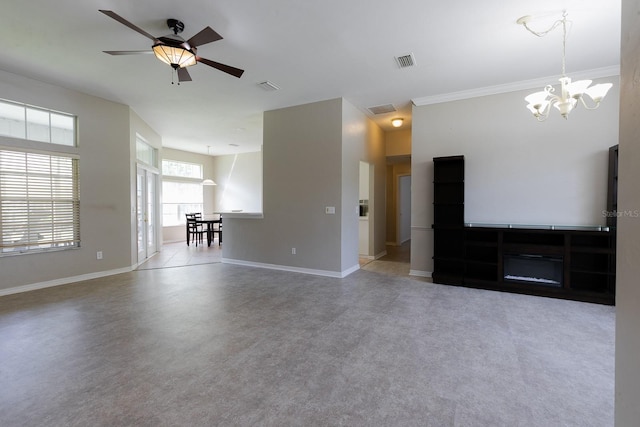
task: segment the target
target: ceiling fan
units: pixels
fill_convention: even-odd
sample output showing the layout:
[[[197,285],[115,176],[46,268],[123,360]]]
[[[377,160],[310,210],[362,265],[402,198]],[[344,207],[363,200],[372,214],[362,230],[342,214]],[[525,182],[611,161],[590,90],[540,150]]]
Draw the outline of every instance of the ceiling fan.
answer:
[[[179,82],[189,81],[193,80],[186,68],[200,62],[236,77],[240,78],[244,72],[244,70],[203,58],[197,55],[197,48],[202,45],[220,40],[224,38],[208,26],[186,41],[179,35],[184,29],[184,25],[181,21],[174,19],[167,19],[167,26],[173,30],[173,34],[159,37],[155,37],[125,19],[114,12],[109,10],[98,10],[102,13],[123,24],[153,41],[152,50],[124,51],[103,51],[108,54],[115,55],[148,54],[153,53],[158,59],[172,67],[177,73]]]

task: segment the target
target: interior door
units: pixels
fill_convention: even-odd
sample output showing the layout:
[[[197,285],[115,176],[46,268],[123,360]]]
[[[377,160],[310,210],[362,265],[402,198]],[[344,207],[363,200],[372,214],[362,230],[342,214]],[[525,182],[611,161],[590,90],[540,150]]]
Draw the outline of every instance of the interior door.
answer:
[[[158,178],[158,174],[138,166],[137,171],[137,184],[136,188],[137,210],[137,241],[138,263],[142,262],[152,255],[157,251],[158,232],[157,221],[157,211],[158,199],[157,194]]]

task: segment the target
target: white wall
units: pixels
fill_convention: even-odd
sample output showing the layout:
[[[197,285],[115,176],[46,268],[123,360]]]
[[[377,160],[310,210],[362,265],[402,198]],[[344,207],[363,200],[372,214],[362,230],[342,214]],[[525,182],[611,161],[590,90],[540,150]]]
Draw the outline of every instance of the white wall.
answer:
[[[456,155],[465,155],[465,222],[490,223],[576,225],[605,225],[605,218],[602,213],[606,206],[607,164],[608,148],[618,142],[619,85],[617,76],[595,81],[608,81],[615,84],[598,110],[588,111],[579,107],[573,111],[566,121],[553,111],[547,122],[538,123],[525,107],[524,98],[531,90],[494,95],[413,108],[412,149],[412,216],[413,224],[411,254],[411,270],[432,272],[433,172],[432,157]]]
[[[619,427],[638,425],[640,417],[640,286],[638,286],[640,274],[640,219],[636,216],[623,216],[618,219],[618,231],[616,297],[616,360],[615,425]],[[618,206],[620,212],[639,213],[640,209],[640,130],[639,122],[640,112],[640,22],[640,2],[636,0],[622,0],[621,104],[619,160],[619,193]]]
[[[203,165],[203,178],[213,179],[215,183],[219,182],[215,178],[214,157],[208,155],[195,153],[168,148],[164,148],[161,152],[162,159],[173,160]],[[163,226],[162,233],[164,242],[185,241],[185,225],[179,225],[177,226]],[[203,213],[212,213],[215,209],[215,196],[218,186],[202,186],[203,196]]]
[[[0,71],[0,98],[12,100],[78,115],[78,148],[80,156],[80,188],[81,248],[73,250],[13,256],[0,258],[0,290],[35,285],[67,278],[130,267],[133,259],[131,239],[132,216],[131,193],[132,178],[131,173],[130,108],[126,106],[9,73]],[[95,253],[103,250],[104,258],[97,261]]]
[[[411,145],[411,128],[405,128],[407,129],[394,130],[385,132],[385,149],[387,157],[406,156],[410,156],[412,152]]]
[[[242,210],[244,212],[262,212],[263,168],[262,152],[254,152],[233,155],[215,156],[213,162],[214,180],[217,184],[215,191],[214,211],[222,211]]]

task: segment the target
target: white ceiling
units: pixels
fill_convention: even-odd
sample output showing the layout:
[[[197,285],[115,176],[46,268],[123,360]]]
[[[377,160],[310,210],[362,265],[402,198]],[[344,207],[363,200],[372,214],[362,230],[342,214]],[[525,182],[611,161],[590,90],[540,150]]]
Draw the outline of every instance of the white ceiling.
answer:
[[[530,26],[544,31],[566,9],[573,24],[567,42],[567,73],[619,66],[620,24],[620,0],[397,0],[393,2],[378,0],[135,0],[4,0],[2,6],[0,69],[130,105],[137,114],[162,135],[164,147],[211,154],[228,154],[259,150],[262,138],[262,111],[340,97],[344,97],[388,131],[391,117],[405,117],[405,126],[410,125],[411,100],[517,82],[560,74],[561,32],[557,30],[539,39],[514,22],[523,15],[537,16]],[[150,49],[151,40],[104,15],[98,9],[111,10],[155,36],[167,35],[166,18],[177,18],[186,24],[182,36],[187,39],[209,25],[225,39],[199,47],[199,56],[246,70],[240,80],[200,63],[188,69],[194,81],[172,86],[172,69],[150,55],[110,56],[101,51]],[[416,67],[400,69],[393,57],[411,53],[416,57]],[[399,112],[373,116],[367,107],[393,103]],[[282,88],[269,93],[257,85],[267,80]]]

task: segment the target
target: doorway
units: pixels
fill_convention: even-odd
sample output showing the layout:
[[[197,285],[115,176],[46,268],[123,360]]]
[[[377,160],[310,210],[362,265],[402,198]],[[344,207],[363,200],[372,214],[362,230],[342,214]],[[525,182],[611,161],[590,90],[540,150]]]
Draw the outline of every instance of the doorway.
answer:
[[[411,239],[411,175],[400,175],[398,179],[398,236],[397,242],[400,247]]]
[[[140,165],[137,166],[136,195],[137,240],[137,260],[138,264],[142,263],[148,258],[157,252],[159,227],[158,226],[158,209],[159,199],[157,190],[159,177],[158,173],[147,169]]]
[[[359,254],[360,258],[373,259],[373,244],[374,242],[372,233],[373,227],[373,202],[372,198],[373,174],[373,166],[366,162],[360,161],[359,166],[359,198],[358,202],[359,206]]]

